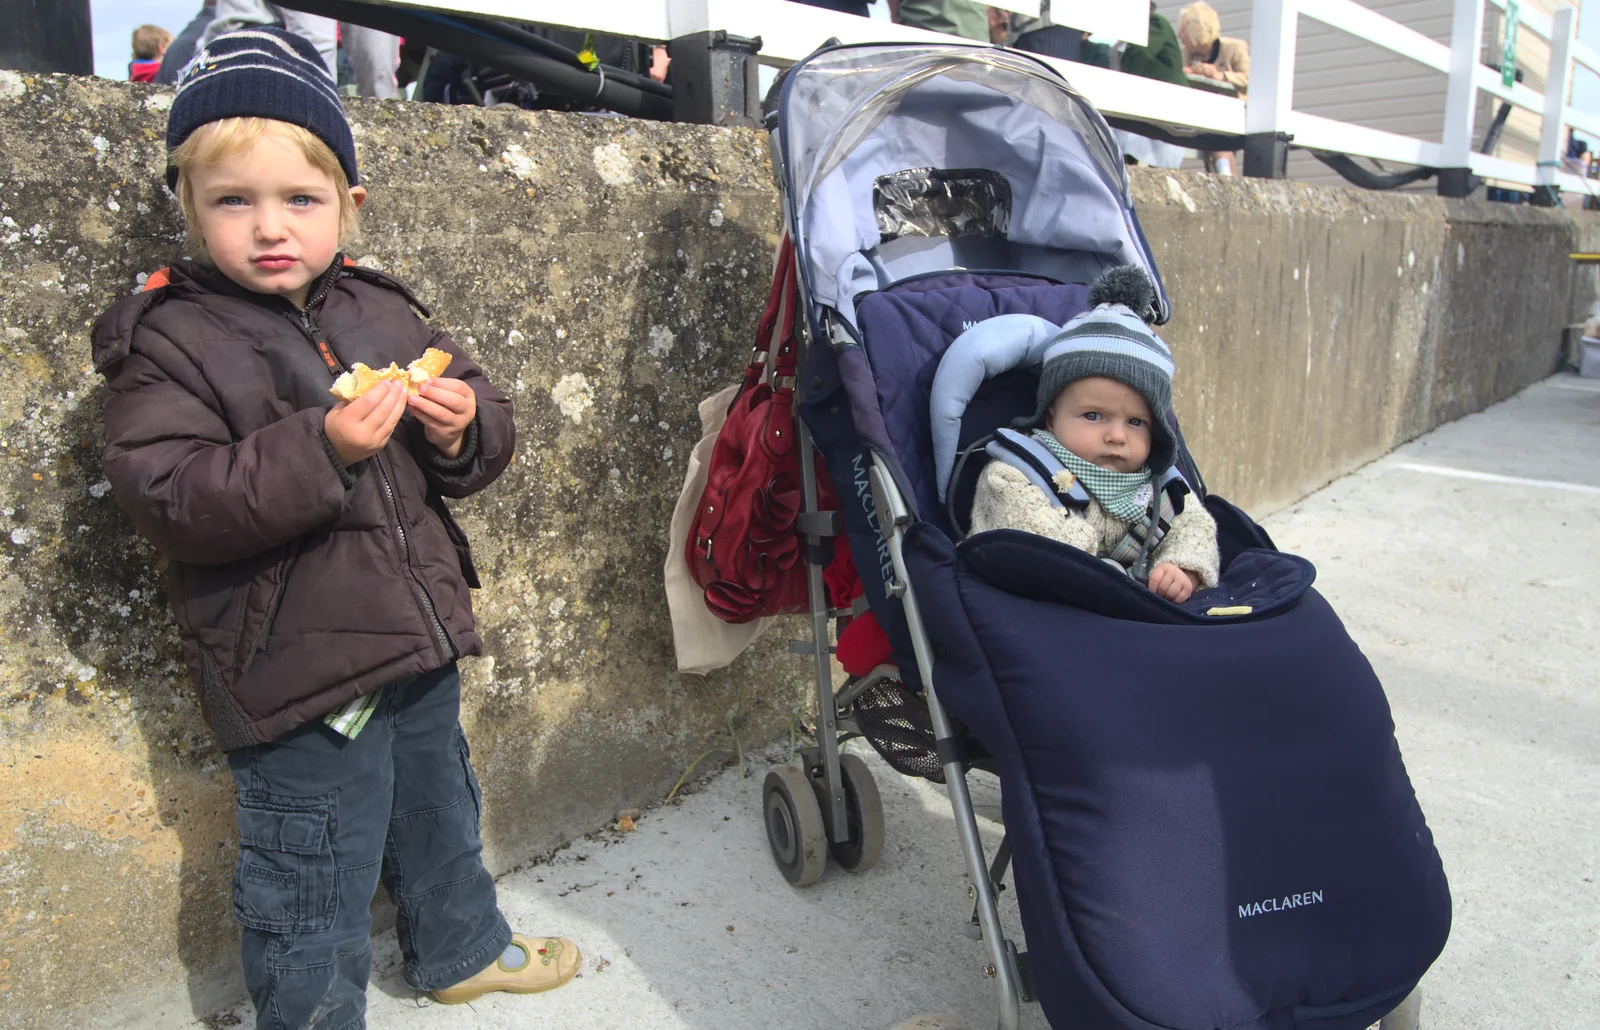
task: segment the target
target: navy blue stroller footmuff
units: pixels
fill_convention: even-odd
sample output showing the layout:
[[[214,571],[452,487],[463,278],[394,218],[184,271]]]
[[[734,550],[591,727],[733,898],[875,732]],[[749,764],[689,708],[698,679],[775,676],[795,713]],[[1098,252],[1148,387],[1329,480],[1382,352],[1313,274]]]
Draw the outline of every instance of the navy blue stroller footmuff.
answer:
[[[1451,903],[1442,867],[1401,760],[1387,703],[1371,667],[1311,583],[1309,562],[1263,550],[1234,557],[1217,590],[1250,614],[1218,618],[1168,604],[1100,562],[1065,545],[1011,530],[979,534],[955,549],[939,531],[921,526],[911,534],[906,558],[936,655],[933,679],[942,702],[994,755],[1003,784],[1004,820],[1013,847],[1018,900],[1041,1002],[1053,1025],[1078,1028],[1360,1030],[1394,1006],[1437,958],[1449,930]]]
[[[777,94],[772,147],[801,278],[803,452],[821,452],[843,510],[807,513],[806,561],[826,561],[825,536],[847,543],[893,658],[837,686],[827,662],[829,599],[814,590],[810,650],[817,663],[818,742],[762,790],[774,859],[791,884],[816,883],[826,848],[852,873],[882,849],[882,818],[862,765],[839,758],[839,741],[865,735],[887,755],[916,749],[946,785],[1002,1026],[1018,1023],[1025,969],[1002,925],[992,867],[983,849],[965,777],[986,751],[1002,781],[1005,825],[1035,994],[1057,1030],[1362,1030],[1403,1000],[1444,947],[1451,905],[1444,873],[1402,763],[1387,703],[1373,671],[1313,584],[1311,563],[1276,551],[1263,530],[1207,489],[1171,411],[1178,477],[1155,484],[1172,504],[1204,504],[1217,521],[1222,580],[1175,606],[1096,558],[1053,540],[1001,528],[962,540],[988,445],[1037,409],[1038,363],[1063,324],[1091,305],[1091,284],[1121,265],[1143,270],[1154,292],[1134,315],[1159,326],[1172,308],[1131,200],[1124,159],[1105,119],[1048,64],[1005,48],[865,43],[825,48],[786,71]]]

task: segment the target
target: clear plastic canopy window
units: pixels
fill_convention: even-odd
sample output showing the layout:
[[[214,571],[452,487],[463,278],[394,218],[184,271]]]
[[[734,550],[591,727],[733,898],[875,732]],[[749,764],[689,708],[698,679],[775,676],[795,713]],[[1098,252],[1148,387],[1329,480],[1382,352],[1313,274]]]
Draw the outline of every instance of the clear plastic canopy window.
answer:
[[[1100,114],[1047,66],[1023,55],[989,47],[884,45],[840,47],[808,58],[792,69],[784,86],[779,138],[799,254],[813,301],[835,309],[853,323],[854,296],[917,272],[970,267],[974,254],[983,254],[984,268],[1030,271],[1072,281],[1117,263],[1143,266],[1158,284],[1158,319],[1166,319],[1166,298],[1127,199],[1127,183],[1120,150]],[[1007,232],[1002,248],[963,248],[958,240],[908,251],[890,260],[877,250],[883,241],[873,195],[881,180],[915,169],[989,169],[1005,177],[1012,193]]]

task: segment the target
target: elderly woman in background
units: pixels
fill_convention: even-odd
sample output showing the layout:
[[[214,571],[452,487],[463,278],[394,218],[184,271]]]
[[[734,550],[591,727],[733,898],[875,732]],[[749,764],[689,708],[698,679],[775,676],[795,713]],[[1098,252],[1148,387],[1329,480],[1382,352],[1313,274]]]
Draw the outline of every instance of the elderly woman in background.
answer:
[[[1185,72],[1230,84],[1242,96],[1247,92],[1249,79],[1249,49],[1246,41],[1220,35],[1220,22],[1217,12],[1203,0],[1198,0],[1182,9],[1179,16],[1178,35],[1183,54]],[[1207,170],[1226,175],[1234,174],[1235,154],[1224,152],[1201,154]]]
[[[1182,9],[1179,16],[1178,33],[1184,56],[1185,72],[1232,84],[1242,95],[1248,89],[1250,59],[1248,43],[1242,39],[1221,36],[1219,15],[1208,3],[1198,0]]]

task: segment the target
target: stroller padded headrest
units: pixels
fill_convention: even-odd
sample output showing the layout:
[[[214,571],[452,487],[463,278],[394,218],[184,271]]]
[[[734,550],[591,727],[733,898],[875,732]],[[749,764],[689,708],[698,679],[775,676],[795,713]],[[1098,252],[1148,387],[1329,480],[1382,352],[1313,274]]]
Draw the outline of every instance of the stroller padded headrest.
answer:
[[[1060,327],[1039,316],[1027,314],[1007,314],[984,319],[957,337],[940,360],[930,391],[931,432],[938,497],[945,500],[953,468],[960,449],[962,417],[984,381],[1017,368],[1037,368],[1050,341],[1060,332]]]

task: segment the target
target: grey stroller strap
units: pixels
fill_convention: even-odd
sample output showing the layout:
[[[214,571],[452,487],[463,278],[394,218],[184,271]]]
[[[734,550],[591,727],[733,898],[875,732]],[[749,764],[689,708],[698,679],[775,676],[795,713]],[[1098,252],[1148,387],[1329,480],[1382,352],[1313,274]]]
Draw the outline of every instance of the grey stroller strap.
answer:
[[[1045,492],[1054,506],[1079,511],[1087,509],[1091,496],[1075,476],[1065,489],[1058,483],[1057,476],[1066,468],[1048,449],[1031,438],[1012,430],[1003,428],[998,430],[986,445],[985,450],[991,458],[1001,461],[1023,473],[1033,484]]]
[[[956,508],[957,492],[956,486],[962,481],[961,477],[968,460],[975,451],[983,450],[993,438],[993,434],[989,434],[976,441],[960,453],[956,460],[950,480],[950,486],[946,493],[945,502],[947,519],[958,541],[966,538],[969,534],[970,521],[967,526],[963,526],[959,520]]]

